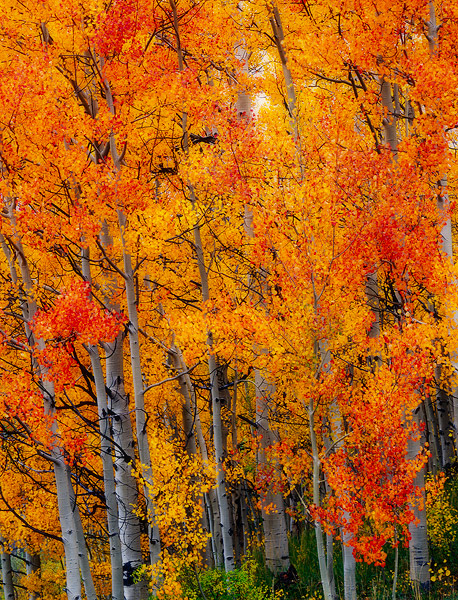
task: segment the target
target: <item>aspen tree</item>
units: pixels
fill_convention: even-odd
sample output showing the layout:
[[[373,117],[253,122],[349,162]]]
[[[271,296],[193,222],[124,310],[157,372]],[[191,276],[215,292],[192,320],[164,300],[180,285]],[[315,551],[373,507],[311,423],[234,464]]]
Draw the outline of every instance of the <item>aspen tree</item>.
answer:
[[[224,569],[229,572],[235,568],[234,554],[232,537],[233,533],[230,519],[229,508],[223,464],[224,457],[221,412],[221,396],[218,383],[218,372],[216,358],[213,347],[213,333],[208,328],[207,335],[209,380],[213,417],[213,438],[215,450],[216,474],[216,491],[220,516],[224,558]],[[191,205],[195,216],[193,231],[195,249],[202,293],[202,299],[204,303],[210,301],[210,293],[208,276],[201,236],[196,195],[192,183],[188,181],[187,185],[189,192]],[[180,73],[184,72],[183,52],[180,35],[177,8],[174,0],[170,0],[177,47],[178,64]],[[182,114],[182,129],[185,154],[188,150],[187,112],[185,108]]]

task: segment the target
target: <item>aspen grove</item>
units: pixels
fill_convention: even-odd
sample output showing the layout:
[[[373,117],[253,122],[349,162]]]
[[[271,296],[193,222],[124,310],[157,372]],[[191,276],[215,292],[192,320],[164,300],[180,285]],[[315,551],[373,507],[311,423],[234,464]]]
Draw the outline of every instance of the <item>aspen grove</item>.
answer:
[[[452,505],[458,437],[458,282],[454,241],[458,104],[458,2],[447,0],[0,0],[0,555],[4,599],[180,600],[313,598],[354,600],[368,596],[361,585],[364,564],[383,576],[390,596],[419,597],[458,575],[447,563],[458,528],[458,512]],[[300,540],[308,540],[309,563],[296,552]]]

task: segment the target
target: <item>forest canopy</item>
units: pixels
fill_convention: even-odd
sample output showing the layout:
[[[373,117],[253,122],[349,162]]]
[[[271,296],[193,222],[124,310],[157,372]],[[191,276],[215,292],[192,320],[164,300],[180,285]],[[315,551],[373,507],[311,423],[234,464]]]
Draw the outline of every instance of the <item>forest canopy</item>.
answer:
[[[1,0],[0,42],[0,542],[4,599],[173,600],[314,598],[355,600],[366,595],[363,564],[382,574],[386,593],[415,597],[454,585],[458,560],[453,558],[458,521],[457,437],[458,425],[458,294],[454,239],[458,108],[458,5],[455,0],[320,0],[236,1],[200,0]]]

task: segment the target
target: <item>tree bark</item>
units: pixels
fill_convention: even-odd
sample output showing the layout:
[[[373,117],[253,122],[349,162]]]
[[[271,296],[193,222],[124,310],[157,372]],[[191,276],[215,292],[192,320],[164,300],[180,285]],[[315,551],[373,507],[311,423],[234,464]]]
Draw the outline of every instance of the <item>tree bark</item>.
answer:
[[[4,538],[0,534],[1,554],[0,558],[1,562],[1,566],[2,580],[4,600],[15,600],[15,596],[13,580],[13,572],[10,553],[6,550]]]
[[[156,520],[153,491],[154,487],[149,443],[147,435],[147,413],[145,408],[143,378],[140,351],[138,314],[136,301],[134,275],[131,257],[127,249],[124,237],[124,233],[126,225],[126,218],[122,211],[118,209],[119,226],[123,252],[123,258],[128,315],[129,319],[128,330],[130,350],[130,358],[135,400],[135,420],[139,458],[142,466],[142,477],[145,482],[143,487],[146,505],[148,524],[148,536],[151,566],[155,567],[160,559],[161,546],[159,530]]]
[[[429,555],[427,535],[426,510],[419,511],[416,506],[414,510],[415,518],[419,520],[417,526],[413,521],[409,526],[409,530],[411,537],[409,544],[410,570],[411,579],[414,586],[419,586],[423,589],[428,589],[430,580],[429,563]],[[398,143],[395,112],[391,94],[391,84],[383,79],[381,83],[381,89],[382,105],[386,112],[383,122],[385,140],[389,145],[392,152],[394,161],[397,161]],[[408,458],[415,458],[419,453],[421,448],[419,440],[409,439],[408,454]],[[424,491],[424,472],[423,469],[417,475],[414,483]],[[418,424],[419,420],[417,411],[415,418]]]
[[[25,555],[26,575],[30,576],[40,570],[41,566],[41,560],[39,554],[31,554],[27,551]],[[29,594],[29,600],[39,600],[39,596],[34,592],[30,591]]]
[[[100,450],[103,472],[105,499],[107,510],[107,521],[109,540],[112,589],[112,600],[124,600],[123,579],[123,566],[118,518],[118,512],[113,462],[113,447],[111,439],[110,423],[106,393],[105,381],[98,347],[90,344],[87,348],[91,363],[96,390],[101,445]],[[82,271],[86,281],[92,284],[88,249],[83,249],[81,254],[82,260]]]
[[[280,493],[268,490],[262,502],[261,509],[263,522],[266,565],[274,575],[287,570],[290,564],[284,501]],[[270,412],[273,401],[272,395],[276,389],[269,383],[259,369],[255,370],[256,402],[256,418],[257,430],[260,437],[260,448],[258,454],[258,468],[263,468],[266,464],[265,450],[279,439],[270,427]],[[265,506],[274,507],[266,510]]]
[[[70,470],[64,459],[63,452],[58,442],[57,424],[54,422],[52,433],[56,441],[50,451],[50,459],[53,463],[58,501],[59,515],[65,554],[67,591],[68,600],[81,600],[80,562],[87,553],[85,543],[80,544],[78,540],[74,509],[71,503],[72,492],[69,487],[70,482]],[[20,238],[16,235],[15,243],[16,255],[22,280],[25,297],[22,306],[26,334],[30,345],[33,346],[35,342],[33,335],[30,330],[30,324],[34,317],[38,307],[33,297],[33,286],[28,265]],[[54,390],[53,383],[43,380],[44,373],[40,367],[35,363],[34,367],[37,371],[41,381],[45,414],[52,416],[55,412]],[[90,572],[85,574],[86,593],[89,600],[95,599],[92,578]],[[10,220],[14,226],[13,207],[9,206],[9,213]],[[44,341],[36,340],[39,349],[44,349]],[[16,270],[10,268],[11,277],[17,279]]]
[[[410,577],[414,587],[422,591],[429,589],[430,582],[429,557],[426,516],[426,510],[419,510],[417,506],[414,507],[414,516],[418,523],[413,522],[409,524],[409,531],[411,538],[409,545],[410,569]],[[408,458],[414,460],[419,454],[421,450],[420,438],[416,439],[409,439],[408,446]],[[422,468],[415,478],[414,485],[424,490],[424,472]],[[418,413],[415,416],[415,422],[419,425]]]
[[[315,430],[315,408],[313,398],[311,398],[308,407],[310,436],[312,451],[312,476],[313,498],[313,503],[316,507],[320,507],[321,502],[320,495],[320,460]],[[320,574],[324,597],[324,600],[334,600],[331,591],[331,583],[324,544],[322,527],[318,520],[315,520],[315,533]]]

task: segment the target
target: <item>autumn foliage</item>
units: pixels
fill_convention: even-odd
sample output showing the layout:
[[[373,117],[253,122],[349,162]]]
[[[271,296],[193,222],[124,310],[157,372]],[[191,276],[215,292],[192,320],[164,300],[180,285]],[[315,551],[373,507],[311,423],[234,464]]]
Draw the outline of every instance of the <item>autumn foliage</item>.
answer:
[[[458,61],[456,48],[458,13],[455,1],[364,1],[196,2],[189,0],[2,1],[0,32],[0,246],[0,380],[0,529],[4,555],[16,550],[41,559],[41,570],[28,573],[28,585],[35,597],[79,596],[82,583],[87,598],[144,598],[148,587],[161,598],[185,597],[183,571],[223,566],[230,572],[264,538],[267,567],[276,574],[287,571],[290,559],[269,543],[291,532],[314,527],[322,545],[326,535],[343,542],[357,560],[384,566],[389,548],[409,544],[425,514],[424,472],[451,467],[456,448],[457,280],[453,248]],[[429,573],[420,575],[411,554],[411,579],[429,586]]]

